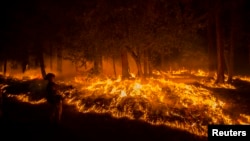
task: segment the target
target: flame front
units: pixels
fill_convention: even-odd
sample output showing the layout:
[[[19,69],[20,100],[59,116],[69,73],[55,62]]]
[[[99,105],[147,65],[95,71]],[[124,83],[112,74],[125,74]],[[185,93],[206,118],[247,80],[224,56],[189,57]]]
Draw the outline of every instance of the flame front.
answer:
[[[66,103],[75,105],[79,111],[85,113],[89,112],[100,113],[109,113],[114,117],[120,118],[121,117],[126,117],[133,119],[142,120],[152,124],[163,125],[170,126],[174,128],[179,128],[200,136],[207,136],[207,124],[234,124],[240,122],[234,120],[228,115],[224,114],[223,110],[226,104],[225,102],[215,98],[208,89],[182,83],[177,83],[163,79],[157,79],[151,78],[147,79],[125,80],[118,79],[114,80],[109,79],[103,80],[97,79],[94,81],[89,82],[83,81],[78,81],[81,79],[76,77],[76,86],[82,89],[70,99],[68,99]]]
[[[70,97],[65,100],[66,104],[74,105],[79,112],[86,113],[92,112],[95,113],[108,113],[116,118],[126,117],[133,120],[135,119],[144,121],[154,125],[164,125],[188,131],[189,132],[201,136],[207,136],[207,124],[250,124],[250,116],[245,114],[240,114],[237,118],[233,118],[224,112],[228,106],[226,102],[213,96],[213,92],[206,88],[192,84],[177,83],[163,77],[159,78],[136,79],[130,80],[122,80],[121,78],[115,79],[105,79],[95,78],[86,80],[82,77],[76,77],[72,83],[76,87],[70,91]],[[207,87],[221,87],[229,89],[236,89],[229,84],[225,85],[215,85],[210,82],[202,82],[200,83]],[[21,95],[18,99],[24,101],[28,101],[30,100]],[[45,102],[44,99],[32,103],[35,104]],[[198,70],[198,75],[206,75],[206,74]]]

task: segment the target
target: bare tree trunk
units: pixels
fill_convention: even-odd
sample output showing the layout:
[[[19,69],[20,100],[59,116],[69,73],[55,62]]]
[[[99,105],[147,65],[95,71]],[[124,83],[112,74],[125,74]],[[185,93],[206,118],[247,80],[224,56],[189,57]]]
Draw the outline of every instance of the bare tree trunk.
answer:
[[[164,57],[165,59],[164,54],[165,53],[161,53],[160,55],[161,61],[160,59],[161,63],[161,70],[163,70],[164,72],[165,68],[165,64],[164,59],[165,61]]]
[[[152,76],[153,72],[153,68],[151,62],[149,60],[149,66],[148,64],[149,68],[149,71],[148,76]]]
[[[117,77],[116,69],[115,60],[115,56],[113,54],[112,58],[113,68],[115,77]]]
[[[25,60],[23,60],[22,63],[21,67],[22,65],[22,73],[25,73],[26,69],[26,66],[27,64]]]
[[[102,56],[98,54],[97,53],[94,59],[94,73],[97,74],[101,74],[102,72]]]
[[[138,71],[138,76],[141,77],[143,73],[142,72],[142,67],[140,59],[140,57],[139,57],[135,59]]]
[[[221,9],[220,5],[218,5],[216,11],[215,17],[216,31],[216,37],[217,53],[217,76],[216,83],[224,83],[224,48],[223,44],[221,24],[220,17],[220,7]]]
[[[248,59],[249,59],[249,66],[250,66],[250,34],[246,35],[246,40],[248,41],[246,43],[248,47]],[[250,27],[248,27],[249,28],[248,30],[250,31]],[[250,15],[250,12],[249,12]],[[250,19],[250,18],[249,19]],[[250,20],[249,21],[250,21]]]
[[[137,73],[139,74],[136,74],[140,77],[144,74],[142,72],[141,57],[141,52],[137,47],[137,52],[134,52],[131,48],[127,47],[128,50],[134,60],[135,60],[137,67],[138,72]]]
[[[148,75],[148,51],[146,50],[144,50],[144,76],[147,77]]]
[[[212,73],[214,69],[214,60],[213,53],[215,42],[214,44],[215,39],[214,41],[214,35],[215,37],[213,30],[214,32],[213,23],[214,23],[212,14],[211,12],[208,18],[207,32],[208,42],[208,67],[209,75],[207,76],[212,77],[213,77],[213,74]]]
[[[0,72],[3,72],[3,63],[4,62],[0,61]]]
[[[51,44],[50,46],[50,70],[54,69],[53,68],[53,48]]]
[[[39,62],[41,73],[44,80],[46,76],[46,73],[44,61],[43,53],[42,51],[38,52],[38,55],[37,53]]]
[[[233,77],[233,73],[234,59],[234,55],[235,39],[235,34],[234,36],[235,32],[235,28],[234,30],[235,27],[231,27],[233,28],[231,32],[232,32],[230,36],[231,36],[230,39],[230,43],[231,41],[229,50],[228,63],[228,78],[227,82],[230,83],[232,82]]]
[[[124,78],[125,79],[130,77],[129,70],[128,58],[127,54],[127,50],[124,48],[122,48],[121,53],[122,68],[122,78]]]
[[[152,62],[152,56],[151,58],[150,54],[148,49],[148,69],[149,73],[148,71],[148,76],[152,76],[153,72],[152,74],[153,71]]]
[[[101,56],[100,52],[97,47],[95,47],[94,60],[93,72],[94,71],[93,73],[96,75],[101,74],[103,69],[102,66],[103,66],[102,63],[102,54]]]
[[[5,57],[4,62],[3,66],[4,64],[3,75],[6,76],[7,70],[7,59]]]
[[[62,73],[62,47],[57,47],[57,71],[60,73]]]
[[[22,60],[23,58],[22,63],[22,71],[24,74],[27,69],[27,65],[29,64],[29,54],[26,52],[23,57]]]
[[[234,2],[233,0],[231,2],[231,25],[230,42],[229,55],[228,62],[229,60],[228,69],[228,83],[231,83],[233,78],[234,64],[234,47],[235,49],[237,39],[238,25],[237,25],[239,21],[238,8],[239,5],[238,5],[235,0]]]

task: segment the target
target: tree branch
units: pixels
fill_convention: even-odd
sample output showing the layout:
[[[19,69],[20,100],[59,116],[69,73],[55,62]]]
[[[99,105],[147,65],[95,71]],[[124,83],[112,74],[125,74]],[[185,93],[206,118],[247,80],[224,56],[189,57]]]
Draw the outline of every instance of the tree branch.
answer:
[[[126,46],[126,47],[128,51],[132,56],[133,58],[138,59],[138,55],[136,55],[136,53],[128,46]]]

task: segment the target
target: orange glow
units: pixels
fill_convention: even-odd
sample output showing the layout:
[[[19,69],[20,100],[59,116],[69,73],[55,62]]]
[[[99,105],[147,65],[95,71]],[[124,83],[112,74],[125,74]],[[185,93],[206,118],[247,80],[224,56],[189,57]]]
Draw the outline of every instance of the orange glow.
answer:
[[[69,91],[71,97],[65,99],[65,104],[74,105],[79,112],[86,113],[92,112],[97,113],[108,113],[116,118],[126,117],[133,120],[141,120],[154,125],[163,125],[184,130],[200,136],[207,136],[207,124],[250,124],[250,115],[241,114],[236,118],[231,116],[225,112],[230,105],[229,103],[223,99],[219,99],[214,96],[213,92],[208,89],[195,85],[172,81],[170,72],[164,72],[154,71],[154,74],[162,77],[158,78],[151,78],[143,79],[135,78],[132,80],[122,80],[120,76],[116,79],[105,78],[107,79],[96,78],[88,79],[80,76],[76,77],[70,82],[62,81],[59,83],[72,84],[76,88]],[[208,82],[200,80],[199,83],[209,88],[216,88],[235,89],[232,85],[228,84],[215,85],[212,80]],[[39,101],[30,101],[27,95],[18,95],[17,99],[25,102],[29,102],[33,104],[38,104],[46,101],[43,99]],[[205,77],[209,74],[199,69],[198,71],[192,71],[191,74],[198,76],[203,76]],[[181,70],[173,73],[174,74],[180,74],[187,71],[185,70]]]

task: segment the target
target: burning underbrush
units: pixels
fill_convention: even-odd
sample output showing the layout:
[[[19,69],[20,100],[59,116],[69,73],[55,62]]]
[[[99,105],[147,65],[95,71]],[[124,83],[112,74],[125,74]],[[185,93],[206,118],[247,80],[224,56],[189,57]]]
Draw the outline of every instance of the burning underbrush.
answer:
[[[225,100],[216,98],[211,90],[206,88],[207,87],[221,87],[227,89],[234,89],[234,87],[230,85],[213,85],[210,80],[209,82],[202,81],[197,83],[207,86],[205,88],[199,85],[179,83],[163,78],[131,79],[125,80],[119,79],[111,79],[109,78],[105,79],[95,78],[86,80],[84,77],[76,77],[72,82],[66,82],[62,81],[57,83],[65,85],[71,84],[74,88],[61,90],[62,94],[67,95],[65,99],[65,104],[74,105],[79,112],[86,113],[92,112],[95,113],[102,113],[109,114],[116,118],[121,118],[126,117],[133,120],[141,120],[156,125],[164,125],[185,130],[191,133],[201,136],[207,136],[207,124],[250,124],[250,115],[242,114],[233,117],[226,113],[227,107],[230,106]],[[28,92],[27,94],[17,95],[7,95],[10,97],[14,97],[22,101],[34,104],[39,104],[47,101],[42,98],[38,100],[30,100]]]

